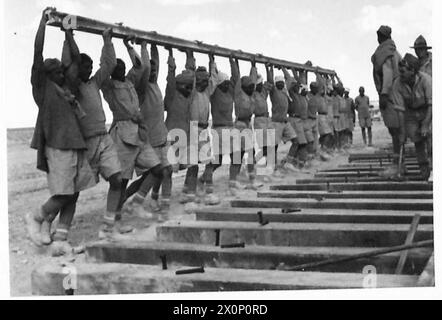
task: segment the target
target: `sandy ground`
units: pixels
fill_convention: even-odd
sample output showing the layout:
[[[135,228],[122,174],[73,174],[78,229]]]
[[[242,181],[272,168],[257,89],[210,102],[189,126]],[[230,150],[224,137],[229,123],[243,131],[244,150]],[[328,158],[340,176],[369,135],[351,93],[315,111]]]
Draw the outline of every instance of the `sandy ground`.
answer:
[[[8,195],[10,266],[10,283],[12,296],[31,296],[31,287],[30,276],[33,269],[39,264],[48,259],[55,262],[65,259],[80,261],[84,260],[84,254],[69,257],[55,258],[49,258],[51,254],[49,248],[38,249],[27,239],[24,218],[26,213],[37,210],[49,197],[45,174],[35,168],[36,162],[36,151],[29,148],[32,130],[26,129],[8,131],[7,137],[8,149]],[[97,231],[100,223],[100,218],[105,208],[107,188],[106,182],[102,181],[95,187],[84,192],[80,196],[74,221],[71,231],[69,240],[72,246],[80,246],[90,241],[99,239]],[[316,161],[314,166],[304,173],[290,174],[281,179],[272,181],[278,183],[293,183],[296,179],[310,177],[317,170],[334,167],[341,163],[347,162],[347,156],[343,154],[338,154],[329,162]],[[171,219],[194,219],[194,215],[184,213],[183,206],[178,203],[178,199],[183,183],[183,172],[174,176],[174,183],[170,213]],[[234,198],[227,190],[228,174],[228,166],[223,166],[214,174],[215,184],[215,192],[222,200],[222,206],[228,206],[228,201]],[[155,238],[155,225],[149,225],[148,221],[135,217],[126,215],[122,218],[136,228],[131,237]],[[382,146],[388,143],[388,134],[382,123],[374,121],[373,134],[373,139],[375,146]],[[354,133],[354,146],[348,151],[353,152],[374,150],[374,148],[363,148],[359,126]],[[256,197],[256,191],[240,191],[235,197]],[[287,153],[290,143],[280,149],[281,156]],[[263,190],[267,188],[270,183],[265,183]],[[243,173],[241,178],[247,180]]]

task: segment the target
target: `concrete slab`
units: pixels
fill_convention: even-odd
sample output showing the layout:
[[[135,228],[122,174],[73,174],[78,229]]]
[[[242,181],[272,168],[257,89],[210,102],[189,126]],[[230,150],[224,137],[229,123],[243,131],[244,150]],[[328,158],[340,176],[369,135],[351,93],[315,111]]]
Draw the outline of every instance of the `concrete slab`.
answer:
[[[396,191],[433,191],[433,184],[428,182],[392,182],[394,181],[386,182],[363,182],[341,183],[311,183],[305,184],[299,183],[299,179],[295,185],[271,185],[269,190],[320,190],[327,191],[328,189],[333,190],[350,190],[359,191],[363,190],[372,191],[389,191],[387,190]]]
[[[317,199],[283,199],[259,198],[255,200],[243,199],[236,199],[231,201],[231,207],[274,208],[289,208],[293,207],[298,208],[334,209],[359,209],[388,210],[398,210],[411,211],[415,210],[424,211],[433,211],[433,199],[365,199],[361,198],[353,199],[335,199],[319,198]]]
[[[420,192],[412,191],[346,191],[338,192],[316,191],[285,191],[281,190],[279,191],[266,191],[258,192],[258,197],[277,198],[315,198],[319,196],[330,199],[350,199],[354,198],[367,199],[433,199],[433,191],[418,191]]]
[[[320,246],[329,247],[386,247],[403,244],[410,225],[385,224],[305,223],[272,223],[262,226],[257,222],[199,221],[178,222],[170,221],[156,228],[158,241],[191,243],[215,245],[216,235],[216,230],[220,230],[220,243],[236,243],[243,242],[247,245],[299,246],[305,246],[316,247]],[[420,225],[414,241],[430,240],[433,238],[433,225]]]
[[[75,264],[77,287],[74,291],[74,295],[157,293],[186,292],[272,290],[322,289],[335,288],[363,288],[366,275],[359,273],[333,273],[250,270],[223,268],[205,268],[205,272],[197,274],[175,275],[175,270],[163,270],[157,266],[106,263],[106,264]],[[66,275],[63,271],[63,267],[49,263],[37,267],[32,274],[32,294],[37,295],[65,295],[63,284]],[[411,287],[416,286],[418,276],[376,275],[376,286],[380,288],[405,287]]]
[[[230,208],[232,207],[219,208],[207,207],[196,211],[196,219],[203,221],[232,221],[257,222],[257,210],[262,211],[265,218],[271,222],[311,223],[366,223],[389,224],[410,224],[415,214],[420,214],[421,218],[420,220],[421,224],[433,224],[433,212],[429,211],[414,211],[372,210],[318,209],[303,209],[299,212],[285,213],[281,213],[281,209],[275,208],[264,209],[250,208]]]
[[[322,172],[322,171],[315,174],[314,175],[315,178],[346,178],[344,177],[353,178],[358,178],[356,179],[371,177],[380,177],[381,171],[367,171],[347,170],[349,171],[331,172]],[[409,170],[405,175],[406,178],[412,176],[410,177],[415,177],[419,175],[421,171],[415,170]]]
[[[178,269],[184,266],[200,266],[221,268],[264,269],[268,270],[280,268],[288,268],[307,263],[326,260],[332,258],[343,258],[370,251],[371,249],[365,248],[295,247],[256,246],[246,246],[245,248],[225,249],[213,246],[183,243],[152,242],[146,241],[125,241],[123,242],[98,242],[90,244],[86,247],[87,262],[100,263],[126,263],[135,264],[162,265],[161,256],[166,256],[167,269]],[[394,274],[400,252],[396,252],[379,256],[325,266],[311,271],[332,272],[361,272],[366,265],[374,265],[378,274]],[[420,275],[432,253],[432,249],[422,248],[410,251],[403,274],[409,274]]]
[[[323,178],[303,179],[297,179],[296,182],[297,184],[316,183],[325,183],[329,182],[331,183],[348,182],[352,183],[353,182],[394,182],[398,180],[394,179],[389,179],[381,177],[327,177]],[[406,176],[406,181],[422,181],[422,176]]]

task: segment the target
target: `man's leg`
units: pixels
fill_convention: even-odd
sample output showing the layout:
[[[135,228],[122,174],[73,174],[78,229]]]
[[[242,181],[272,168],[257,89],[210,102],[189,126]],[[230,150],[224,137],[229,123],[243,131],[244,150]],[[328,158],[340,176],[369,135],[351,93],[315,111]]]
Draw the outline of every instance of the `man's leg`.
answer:
[[[368,146],[372,146],[373,145],[372,142],[372,128],[370,127],[367,128],[368,132]]]
[[[428,180],[429,177],[431,172],[430,164],[427,152],[426,139],[423,139],[415,143],[416,155],[419,166],[421,173],[421,175],[424,180]]]
[[[57,215],[64,206],[71,200],[74,195],[54,195],[49,198],[45,204],[41,208],[41,209],[33,214],[27,216],[27,220],[28,232],[31,239],[36,245],[48,244],[51,242],[50,237],[50,233],[51,225]],[[41,235],[44,234],[44,237]]]
[[[184,186],[182,198],[180,200],[181,203],[194,202],[196,199],[197,184],[198,176],[198,172],[199,168],[198,165],[192,165],[187,168],[187,169],[185,181],[185,186]]]
[[[75,193],[71,198],[61,209],[60,212],[59,220],[54,237],[54,241],[66,241],[68,236],[69,231],[72,224],[72,221],[75,213],[77,200],[78,202],[79,193]],[[43,229],[42,234],[43,236]]]
[[[158,164],[152,168],[148,171],[147,175],[141,184],[140,188],[139,189],[135,194],[133,198],[133,203],[142,206],[143,203],[147,195],[150,191],[154,185],[162,184],[161,183],[163,171],[162,173],[162,165]]]

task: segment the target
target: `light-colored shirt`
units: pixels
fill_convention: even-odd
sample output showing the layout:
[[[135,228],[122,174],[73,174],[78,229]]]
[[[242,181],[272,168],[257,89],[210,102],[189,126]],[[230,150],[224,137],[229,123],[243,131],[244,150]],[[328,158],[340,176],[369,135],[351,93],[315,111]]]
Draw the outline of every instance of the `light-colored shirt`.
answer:
[[[358,112],[358,117],[361,118],[365,118],[363,119],[370,117],[369,107],[370,101],[368,96],[360,96],[360,95],[355,98],[355,107]]]
[[[392,95],[394,107],[396,110],[403,111],[410,111],[417,110],[423,108],[432,107],[432,78],[427,73],[419,72],[416,77],[416,79],[413,88],[412,88],[407,84],[403,82],[400,78],[396,79],[393,85]]]

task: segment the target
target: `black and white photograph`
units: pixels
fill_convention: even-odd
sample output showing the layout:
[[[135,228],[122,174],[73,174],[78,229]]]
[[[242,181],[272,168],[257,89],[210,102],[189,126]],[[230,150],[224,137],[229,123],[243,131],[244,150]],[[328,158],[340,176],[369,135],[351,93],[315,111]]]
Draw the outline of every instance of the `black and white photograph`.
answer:
[[[2,161],[2,255],[6,293],[10,298],[93,297],[107,295],[122,299],[128,295],[179,297],[186,292],[204,299],[242,292],[242,299],[291,299],[313,291],[327,297],[331,288],[363,299],[389,288],[389,298],[400,299],[402,294],[413,299],[426,296],[401,289],[425,289],[435,297],[437,255],[434,242],[439,234],[432,177],[437,176],[437,120],[433,121],[433,45],[437,54],[438,37],[433,22],[438,1],[426,0],[223,0],[95,0],[4,0],[3,4],[2,61],[2,135],[4,142]],[[268,312],[265,305],[229,306],[226,312],[255,318]],[[195,315],[204,318],[211,310],[178,306],[172,315]]]

